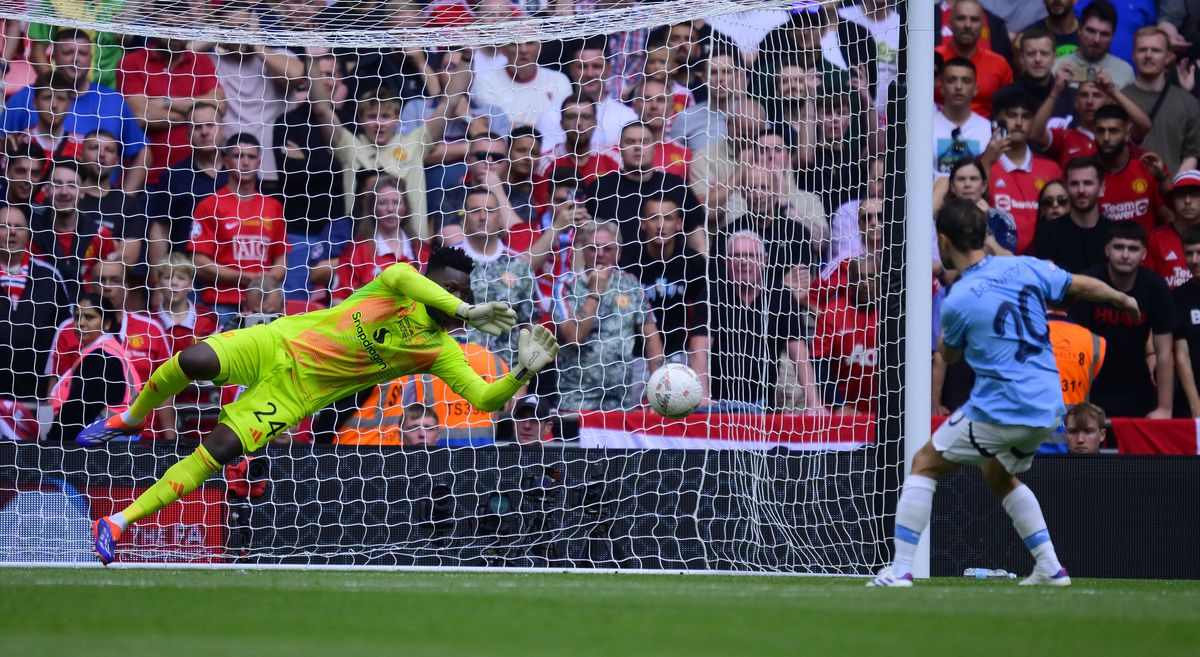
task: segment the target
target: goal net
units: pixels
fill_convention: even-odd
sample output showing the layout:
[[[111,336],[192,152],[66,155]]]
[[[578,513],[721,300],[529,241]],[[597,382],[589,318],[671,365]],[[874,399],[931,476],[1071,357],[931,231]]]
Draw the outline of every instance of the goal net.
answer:
[[[2,2],[4,86],[0,251],[0,562],[90,562],[92,521],[121,510],[222,424],[253,454],[233,461],[195,492],[131,527],[117,550],[125,563],[573,567],[865,574],[887,561],[887,509],[898,478],[903,280],[901,31],[898,0],[820,1],[446,0],[394,2],[117,0],[110,2]],[[503,301],[516,310],[519,328],[494,337],[409,306],[384,272],[397,263],[455,262],[449,246],[473,264],[468,290],[476,302]],[[519,329],[539,324],[552,329],[563,347],[557,359],[496,413],[481,412],[432,373],[385,380],[379,373],[432,369],[461,348],[468,366],[487,382],[499,380],[515,365]],[[199,343],[215,345],[220,375],[192,383],[148,418],[141,435],[92,448],[75,444],[82,427],[128,405],[159,365]],[[685,419],[663,419],[644,403],[649,374],[671,362],[690,366],[703,381],[703,406]],[[436,326],[449,326],[455,345],[441,344]]]

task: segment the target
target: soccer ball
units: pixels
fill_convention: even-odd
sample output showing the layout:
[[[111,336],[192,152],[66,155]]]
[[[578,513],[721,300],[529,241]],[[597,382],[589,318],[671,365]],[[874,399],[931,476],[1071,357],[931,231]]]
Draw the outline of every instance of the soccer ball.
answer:
[[[659,369],[650,377],[647,387],[647,397],[650,407],[661,416],[669,418],[680,418],[688,415],[698,407],[702,400],[702,390],[699,377],[695,371],[683,364],[669,364]]]

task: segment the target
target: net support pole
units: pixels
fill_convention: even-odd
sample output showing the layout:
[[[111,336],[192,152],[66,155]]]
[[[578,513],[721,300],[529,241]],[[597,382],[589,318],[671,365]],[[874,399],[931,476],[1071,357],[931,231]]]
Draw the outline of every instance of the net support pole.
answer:
[[[906,126],[906,171],[905,198],[906,236],[905,313],[904,450],[905,454],[904,473],[908,476],[914,455],[929,439],[931,423],[932,283],[933,236],[932,215],[933,148],[932,121],[934,114],[934,52],[935,46],[934,1],[907,2],[907,43]],[[912,570],[914,577],[929,578],[929,528],[921,536]]]

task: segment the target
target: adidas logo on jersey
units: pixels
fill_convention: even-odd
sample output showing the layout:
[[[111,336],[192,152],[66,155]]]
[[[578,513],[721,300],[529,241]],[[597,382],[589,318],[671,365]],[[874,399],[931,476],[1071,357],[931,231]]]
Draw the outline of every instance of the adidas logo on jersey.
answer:
[[[994,186],[997,188],[1005,188],[1007,185],[1005,180],[1004,179],[1001,179],[997,180]]]
[[[1178,259],[1177,253],[1173,251],[1169,251],[1164,257],[1164,261],[1173,261]]]

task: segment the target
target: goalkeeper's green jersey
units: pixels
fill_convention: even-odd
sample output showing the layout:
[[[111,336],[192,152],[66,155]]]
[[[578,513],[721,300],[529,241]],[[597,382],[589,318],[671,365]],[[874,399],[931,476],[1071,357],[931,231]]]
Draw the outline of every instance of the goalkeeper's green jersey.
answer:
[[[457,393],[480,410],[491,412],[501,407],[522,385],[510,374],[490,385],[471,369],[461,348],[442,326],[430,317],[426,306],[432,306],[452,316],[462,302],[419,273],[407,263],[388,266],[379,276],[333,308],[278,319],[269,325],[294,360],[296,382],[300,392],[319,407],[378,383],[411,374],[430,373],[442,379]]]

